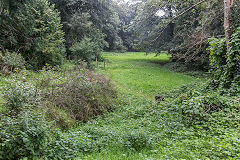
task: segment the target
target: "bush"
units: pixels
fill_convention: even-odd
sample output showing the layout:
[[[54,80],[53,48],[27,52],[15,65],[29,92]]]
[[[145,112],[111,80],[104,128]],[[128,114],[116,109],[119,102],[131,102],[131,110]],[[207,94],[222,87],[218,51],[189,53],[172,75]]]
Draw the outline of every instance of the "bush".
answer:
[[[59,83],[63,83],[63,82],[65,78],[61,71],[57,72],[54,70],[60,70],[57,65],[54,69],[51,65],[47,64],[42,68],[43,69],[38,71],[39,73],[39,77],[38,75],[36,87],[41,90],[44,90],[46,88],[52,87],[52,86],[57,84]]]
[[[65,110],[60,108],[55,105],[57,104],[53,104],[50,102],[43,102],[41,105],[41,111],[45,114],[46,120],[55,122],[54,123],[54,127],[57,128],[59,128],[63,130],[66,130],[72,127],[73,127],[76,122],[76,121],[67,114]]]
[[[14,52],[5,51],[7,52],[4,55],[0,50],[0,70],[2,74],[9,74],[15,69],[21,69],[25,68],[25,65],[26,63],[24,59],[21,55]]]
[[[77,120],[81,120],[85,122],[89,120],[92,117],[103,114],[105,110],[111,109],[113,105],[114,99],[116,97],[116,93],[111,84],[109,80],[108,80],[102,75],[94,73],[88,70],[83,69],[81,70],[67,75],[67,78],[63,84],[58,84],[54,85],[52,89],[48,93],[46,96],[47,100],[54,103],[58,107],[65,110],[72,118]]]
[[[32,84],[25,82],[13,80],[11,81],[10,81],[8,85],[5,86],[3,93],[3,97],[5,100],[6,101],[5,106],[7,107],[14,112],[18,112],[24,109],[25,108],[33,107],[37,105],[40,99],[38,92],[34,86]]]
[[[86,140],[89,138],[82,136],[80,132],[75,132],[63,133],[59,130],[55,130],[45,119],[43,115],[35,112],[31,110],[25,110],[14,116],[1,116],[0,127],[0,159],[21,159],[25,158],[32,159],[69,159],[76,158],[79,153],[84,151],[84,150],[87,145],[91,146],[91,143],[87,144]]]
[[[50,141],[48,145],[48,150],[45,154],[46,159],[75,159],[80,152],[79,147],[81,144],[80,142],[82,141],[81,136],[81,134],[77,134],[78,132],[74,133],[76,134],[70,132],[68,133],[63,133],[60,131],[58,131],[54,133],[54,140]]]
[[[228,94],[224,94],[219,90],[213,91],[208,88],[208,83],[203,84],[195,84],[195,86],[186,86],[167,94],[167,96],[171,98],[169,102],[161,105],[161,110],[159,111],[157,119],[160,120],[158,124],[162,125],[162,134],[164,138],[169,137],[181,142],[179,143],[187,143],[188,147],[193,147],[198,150],[198,148],[203,158],[216,159],[239,159],[239,139],[237,134],[240,130],[240,116],[239,118],[240,110],[240,96],[231,96]]]
[[[207,93],[206,95],[202,94],[197,95],[190,97],[182,102],[181,104],[181,108],[187,124],[189,125],[192,124],[198,124],[203,125],[208,122],[209,122],[209,120],[215,116],[219,120],[225,125],[230,124],[227,121],[223,123],[222,114],[226,114],[224,115],[226,116],[232,112],[237,109],[238,111],[237,105],[237,101],[234,100],[233,97],[229,97],[223,96],[218,93]],[[234,119],[227,119],[232,121]]]
[[[184,73],[191,76],[198,77],[207,77],[206,71],[208,70],[204,70],[200,68],[199,68],[193,64],[187,64],[180,62],[170,62],[172,63],[168,63],[163,66],[165,67],[176,72],[179,72]]]
[[[220,91],[216,91],[208,90],[207,88],[208,83],[203,84],[198,84],[198,86],[185,88],[181,94],[177,92],[170,93],[175,100],[162,108],[162,112],[172,116],[176,115],[179,122],[181,122],[184,126],[196,129],[196,132],[202,136],[217,136],[220,134],[225,133],[223,134],[230,132],[225,129],[238,130],[240,126],[239,123],[239,116],[235,116],[240,113],[239,96],[230,96],[226,94],[222,95]],[[204,131],[207,131],[207,135],[204,135]],[[174,120],[169,119],[169,122],[173,122]],[[181,126],[178,127],[178,129],[181,130]],[[199,128],[201,131],[203,132],[199,132]]]
[[[47,150],[47,145],[50,138],[50,129],[49,125],[45,122],[44,118],[39,114],[35,114],[34,112],[28,111],[25,110],[19,113],[16,117],[12,117],[6,116],[2,117],[0,123],[0,159],[21,159],[27,157],[32,159],[37,157],[41,157]]]
[[[152,146],[150,145],[152,140],[151,136],[147,135],[146,132],[147,131],[133,131],[129,133],[124,136],[123,139],[124,147],[125,147],[129,149],[136,149],[134,150],[139,151],[147,147],[148,147]]]
[[[82,42],[77,42],[73,44],[73,45],[70,49],[70,50],[72,53],[75,60],[82,60],[87,62],[88,64],[97,58],[99,58],[101,53],[101,51],[98,45],[93,42],[90,38],[85,37],[80,41]]]
[[[21,55],[14,52],[5,51],[7,52],[3,55],[2,51],[1,53],[0,51],[0,64],[1,62],[3,66],[4,65],[14,68],[12,69],[16,68],[20,68],[23,69],[25,65],[25,63],[26,63],[24,59]]]

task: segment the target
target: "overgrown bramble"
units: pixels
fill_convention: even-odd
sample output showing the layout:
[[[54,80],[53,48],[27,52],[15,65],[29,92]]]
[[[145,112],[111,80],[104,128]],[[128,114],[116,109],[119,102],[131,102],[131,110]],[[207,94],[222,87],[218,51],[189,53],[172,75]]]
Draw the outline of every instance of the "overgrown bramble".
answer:
[[[65,82],[61,84],[53,86],[52,91],[49,91],[47,97],[48,101],[55,102],[56,106],[62,109],[66,110],[69,116],[77,120],[88,121],[92,117],[103,114],[105,110],[111,109],[113,105],[114,99],[116,97],[116,93],[110,81],[106,79],[103,75],[96,74],[88,70],[81,70],[74,73],[68,74]]]

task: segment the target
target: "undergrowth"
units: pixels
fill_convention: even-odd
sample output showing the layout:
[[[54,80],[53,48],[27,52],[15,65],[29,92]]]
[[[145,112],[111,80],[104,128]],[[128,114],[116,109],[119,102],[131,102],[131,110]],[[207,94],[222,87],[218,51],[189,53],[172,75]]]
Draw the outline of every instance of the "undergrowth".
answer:
[[[86,145],[84,141],[90,138],[85,134],[69,132],[65,133],[57,128],[68,130],[75,125],[77,121],[82,122],[86,122],[91,118],[101,115],[113,107],[114,98],[116,98],[117,94],[109,80],[102,75],[94,73],[80,66],[75,66],[75,69],[69,70],[58,68],[53,68],[47,64],[41,71],[37,72],[22,70],[18,72],[12,72],[10,76],[2,77],[0,97],[1,97],[0,109],[0,159],[20,159],[24,158],[37,159],[41,158],[62,159],[66,159],[73,158],[80,154],[89,148],[98,148],[93,146]]]
[[[102,75],[94,73],[91,71],[82,69],[77,72],[69,73],[71,74],[66,75],[66,79],[64,83],[59,84],[55,84],[48,90],[44,96],[49,102],[53,102],[57,107],[66,111],[69,116],[76,120],[80,120],[86,122],[91,118],[102,114],[106,111],[112,108],[114,102],[114,98],[116,98],[116,92],[113,88],[109,80]]]
[[[79,127],[89,134],[95,142],[103,145],[100,149],[101,153],[90,154],[90,157],[106,156],[110,159],[106,154],[106,144],[111,147],[109,154],[116,152],[117,149],[123,150],[121,156],[129,152],[135,156],[141,159],[140,153],[143,153],[145,158],[156,159],[236,159],[240,158],[239,142],[240,121],[239,112],[239,97],[229,97],[218,93],[214,93],[207,89],[207,84],[195,84],[199,87],[192,88],[182,86],[174,92],[167,94],[176,98],[169,98],[167,102],[158,105],[144,99],[135,99],[131,96],[131,104],[129,104],[129,94],[125,97],[121,97],[125,102],[125,107],[118,108],[114,113],[111,113],[106,117],[98,119],[97,124],[92,123]],[[182,88],[185,88],[185,92],[179,93]],[[101,142],[104,138],[105,143]]]
[[[239,147],[240,143],[239,135],[240,131],[240,98],[238,93],[232,92],[230,94],[217,90],[213,91],[206,83],[199,82],[183,85],[173,90],[164,90],[161,94],[165,95],[165,100],[159,104],[143,96],[138,96],[139,93],[119,89],[117,95],[113,87],[109,81],[101,75],[92,72],[78,66],[73,70],[74,66],[64,68],[53,68],[47,66],[37,73],[23,70],[15,73],[10,77],[1,77],[0,87],[5,89],[0,91],[0,106],[1,110],[0,127],[0,159],[20,159],[24,158],[35,159],[147,159],[240,159],[240,151]]]

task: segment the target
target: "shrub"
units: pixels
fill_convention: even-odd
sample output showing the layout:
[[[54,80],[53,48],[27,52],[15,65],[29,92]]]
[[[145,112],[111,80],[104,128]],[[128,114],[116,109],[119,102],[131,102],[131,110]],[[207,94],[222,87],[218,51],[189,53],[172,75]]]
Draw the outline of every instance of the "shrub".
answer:
[[[63,130],[66,130],[74,126],[75,122],[75,120],[69,116],[65,110],[58,107],[50,102],[42,102],[41,107],[42,111],[44,114],[46,118],[46,120],[55,122],[54,123],[54,127],[59,128]]]
[[[25,110],[19,113],[16,117],[12,117],[6,116],[2,117],[0,123],[0,159],[21,159],[27,157],[32,159],[35,157],[41,157],[47,150],[47,146],[50,136],[50,129],[49,125],[45,122],[44,118],[39,114],[35,114],[34,112],[28,111]]]
[[[163,66],[165,67],[176,72],[181,72],[191,76],[198,77],[207,77],[207,75],[205,71],[208,71],[206,70],[201,69],[196,66],[193,65],[195,64],[191,64],[187,63],[187,64],[180,62],[170,62],[172,63],[168,63]]]
[[[14,68],[21,68],[23,69],[25,65],[25,63],[26,63],[24,59],[21,55],[14,52],[5,51],[7,52],[3,55],[1,51],[0,54],[0,63],[2,63],[2,65],[6,65],[7,66],[12,67],[12,71]]]
[[[88,70],[83,69],[79,71],[72,73],[68,75],[66,81],[62,84],[58,84],[54,86],[48,93],[46,97],[49,101],[55,103],[57,107],[65,110],[72,118],[77,120],[88,121],[90,117],[92,117],[103,114],[105,110],[111,109],[113,104],[116,93],[111,84],[109,80],[108,80],[102,75],[94,73]]]
[[[10,81],[8,85],[5,86],[3,93],[3,97],[5,100],[6,101],[5,106],[9,108],[13,111],[19,112],[20,111],[27,107],[27,108],[32,107],[37,105],[40,99],[38,92],[34,86],[32,84],[25,82],[13,80],[11,81]]]
[[[181,104],[181,108],[184,115],[188,124],[203,124],[209,121],[213,116],[214,115],[221,115],[221,113],[227,114],[231,114],[232,111],[236,109],[237,105],[233,98],[228,98],[230,97],[223,96],[218,93],[207,93],[206,95],[200,94],[197,97],[196,95],[191,97],[191,98],[184,100]],[[217,117],[220,121],[221,118]],[[225,125],[228,123],[226,121]]]
[[[93,42],[90,38],[85,37],[79,42],[74,43],[72,47],[70,49],[73,54],[74,59],[77,60],[82,60],[87,62],[88,64],[92,61],[99,57],[100,57],[101,52],[98,47],[98,45]]]
[[[24,59],[21,55],[14,52],[5,51],[7,52],[4,55],[0,50],[0,70],[2,74],[10,74],[13,70],[18,68],[21,69],[25,68],[25,65],[26,63]]]
[[[56,131],[54,136],[54,140],[50,141],[48,145],[48,150],[45,154],[46,159],[74,159],[80,152],[79,147],[81,140],[81,134],[77,134],[78,132],[74,133],[76,134],[70,132],[68,133],[63,133],[60,131]]]
[[[187,144],[189,146],[199,148],[201,151],[202,157],[212,159],[239,159],[239,139],[237,135],[240,129],[240,116],[239,118],[240,110],[240,96],[231,96],[228,94],[222,94],[222,92],[218,90],[214,91],[208,88],[208,83],[203,84],[195,84],[195,86],[186,86],[170,93],[167,96],[174,100],[165,104],[161,104],[161,109],[158,114],[159,125],[162,125],[162,134],[164,138],[169,137]]]
[[[97,137],[94,135],[83,132],[82,131],[81,129],[78,129],[78,131],[69,131],[65,133],[61,132],[62,131],[55,132],[54,140],[50,142],[48,146],[49,150],[46,154],[47,159],[73,159],[84,153],[94,152],[98,152],[103,147],[107,145],[106,143],[102,142],[102,137],[99,136]]]
[[[37,72],[39,72],[39,76],[37,78],[37,82],[36,87],[42,90],[45,90],[43,89],[48,88],[59,83],[62,83],[64,79],[64,77],[60,71],[58,72],[57,72],[54,70],[58,67],[57,65],[54,69],[51,65],[47,64],[42,68],[43,69]]]
[[[239,105],[239,96],[229,96],[226,94],[223,95],[220,91],[216,91],[208,90],[207,88],[208,82],[203,84],[197,84],[193,87],[190,86],[182,90],[182,93],[180,94],[176,91],[172,93],[168,93],[173,95],[174,101],[168,104],[162,108],[162,112],[165,113],[167,112],[170,115],[177,115],[179,122],[183,123],[187,127],[194,127],[198,126],[204,130],[208,130],[208,133],[217,134],[215,129],[218,127],[229,128],[236,128],[240,127],[238,124],[239,118],[234,116],[240,112]]]
[[[108,46],[108,43],[104,40],[105,36],[102,32],[94,27],[91,29],[90,29],[88,34],[84,36],[81,40],[79,40],[72,44],[71,48],[70,46],[70,52],[71,50],[74,59],[78,61],[79,60],[85,61],[89,64],[93,61],[97,59],[100,60],[102,60],[101,54],[104,48]]]
[[[129,149],[134,149],[138,151],[150,146],[152,140],[151,136],[147,135],[146,132],[147,131],[131,131],[130,133],[126,134],[123,138],[124,147],[128,148]]]

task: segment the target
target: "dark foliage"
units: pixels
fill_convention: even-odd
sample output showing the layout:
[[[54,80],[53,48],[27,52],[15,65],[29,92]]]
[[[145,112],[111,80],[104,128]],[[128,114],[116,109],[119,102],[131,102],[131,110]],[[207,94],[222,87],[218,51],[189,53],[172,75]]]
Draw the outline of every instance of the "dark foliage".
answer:
[[[46,0],[31,0],[24,3],[24,4],[19,2],[13,3],[9,3],[10,6],[0,13],[1,20],[0,23],[0,37],[1,49],[4,54],[7,49],[22,55],[27,62],[29,68],[39,69],[47,63],[53,65],[59,65],[62,63],[63,55],[65,50],[64,45],[64,40],[63,38],[64,34],[62,30],[62,26],[60,23],[60,19],[59,14],[50,3]]]

